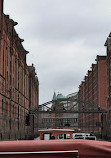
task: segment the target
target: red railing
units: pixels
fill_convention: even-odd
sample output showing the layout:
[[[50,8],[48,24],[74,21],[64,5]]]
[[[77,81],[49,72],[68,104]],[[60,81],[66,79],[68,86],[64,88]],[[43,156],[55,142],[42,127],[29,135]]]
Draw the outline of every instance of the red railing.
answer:
[[[111,144],[110,142],[100,141],[82,140],[73,140],[69,139],[67,140],[50,140],[48,141],[42,140],[22,141],[1,141],[0,144],[0,158],[79,158],[111,158]]]

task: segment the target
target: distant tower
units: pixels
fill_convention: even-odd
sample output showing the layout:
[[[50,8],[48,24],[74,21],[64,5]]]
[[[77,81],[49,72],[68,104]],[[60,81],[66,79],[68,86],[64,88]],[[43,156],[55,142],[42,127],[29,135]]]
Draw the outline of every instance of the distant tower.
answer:
[[[52,100],[55,101],[57,99],[56,94],[55,92],[54,92]]]

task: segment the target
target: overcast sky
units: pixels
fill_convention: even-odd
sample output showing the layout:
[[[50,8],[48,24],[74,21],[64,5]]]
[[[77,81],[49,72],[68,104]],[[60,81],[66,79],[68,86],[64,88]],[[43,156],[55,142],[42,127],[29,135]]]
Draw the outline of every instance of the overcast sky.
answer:
[[[28,65],[34,64],[36,69],[37,74],[39,79],[40,87],[40,104],[51,100],[54,92],[58,93],[62,93],[63,95],[67,95],[74,92],[78,91],[78,88],[81,82],[93,63],[95,63],[95,59],[97,55],[106,55],[106,51],[104,45],[105,41],[111,30],[111,0],[5,0],[5,4],[4,9],[5,14],[9,14],[11,18],[18,22],[18,25],[15,27],[20,37],[25,40],[23,44],[26,50],[30,52],[27,56],[27,61]]]

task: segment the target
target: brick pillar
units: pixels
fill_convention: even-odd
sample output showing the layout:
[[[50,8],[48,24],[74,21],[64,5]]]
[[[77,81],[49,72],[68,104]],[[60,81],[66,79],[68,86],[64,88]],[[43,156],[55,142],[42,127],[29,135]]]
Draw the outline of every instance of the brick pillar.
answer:
[[[3,29],[3,0],[0,0],[0,74],[2,74],[2,70],[1,72],[2,66],[1,68],[2,60],[2,52],[1,54],[2,50],[2,45],[1,47],[2,43],[1,42]]]
[[[40,132],[40,140],[43,140],[43,133]]]
[[[3,23],[3,0],[0,0],[0,40],[1,38],[2,33],[3,25],[2,27]]]
[[[72,133],[70,133],[70,139],[72,139]]]

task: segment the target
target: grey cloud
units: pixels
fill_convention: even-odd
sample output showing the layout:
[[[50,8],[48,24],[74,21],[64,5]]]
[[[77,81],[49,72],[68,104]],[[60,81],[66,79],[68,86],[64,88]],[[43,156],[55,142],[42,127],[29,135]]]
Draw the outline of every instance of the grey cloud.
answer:
[[[27,60],[28,64],[34,63],[39,78],[40,84],[40,104],[51,99],[53,94],[54,90],[61,92],[66,95],[70,93],[78,90],[79,85],[86,74],[88,69],[90,69],[91,65],[95,60],[97,54],[106,55],[105,51],[104,44],[107,37],[110,31],[111,27],[111,9],[110,11],[111,1],[109,0],[60,0],[17,0],[9,0],[5,0],[5,12],[10,15],[13,19],[19,23],[16,29],[21,38],[25,38],[24,47],[31,52],[28,55]]]

